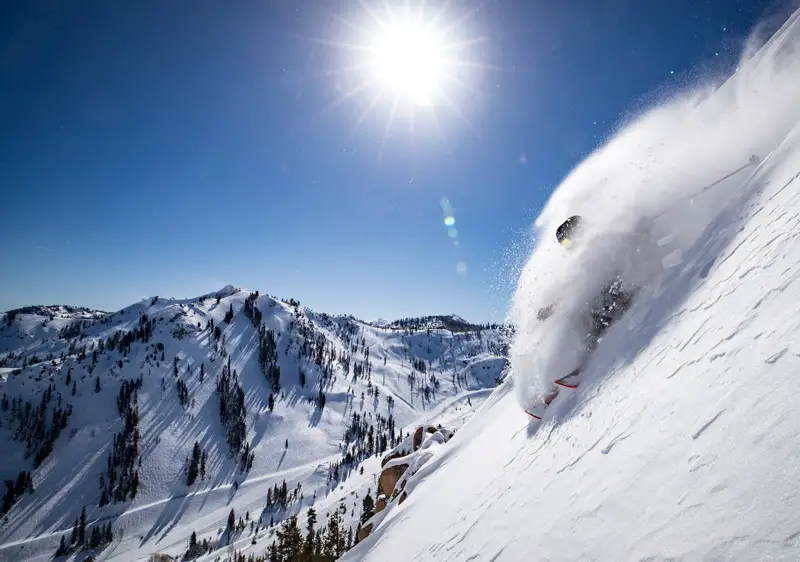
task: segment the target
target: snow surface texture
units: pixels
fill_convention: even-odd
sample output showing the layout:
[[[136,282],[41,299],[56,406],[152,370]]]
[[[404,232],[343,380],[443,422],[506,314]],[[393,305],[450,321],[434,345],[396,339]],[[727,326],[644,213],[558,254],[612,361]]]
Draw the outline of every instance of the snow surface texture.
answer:
[[[536,222],[538,243],[519,280],[512,313],[519,336],[512,351],[518,364],[526,367],[517,371],[517,390],[523,403],[577,366],[583,353],[576,322],[577,312],[620,272],[628,285],[644,286],[641,301],[658,295],[660,284],[682,275],[679,268],[687,251],[715,236],[718,249],[731,241],[736,232],[723,228],[759,186],[753,182],[754,165],[707,189],[703,189],[748,163],[753,154],[767,160],[800,119],[800,63],[796,34],[791,23],[764,48],[742,61],[736,75],[720,86],[706,86],[684,92],[633,120],[571,173],[553,195]],[[569,252],[555,242],[555,228],[569,216],[577,214],[583,216],[588,224],[586,238]],[[539,322],[536,311],[558,300],[557,313],[545,322]],[[684,294],[693,288],[691,281],[683,285]],[[776,163],[765,161],[766,170]]]
[[[180,556],[192,531],[220,546],[202,561],[230,554],[223,528],[231,507],[240,518],[249,510],[251,522],[261,517],[261,531],[254,535],[249,528],[234,539],[234,550],[261,555],[273,540],[275,528],[265,528],[298,513],[303,527],[306,510],[313,505],[323,524],[329,511],[345,508],[344,525],[355,529],[363,497],[380,472],[380,457],[371,457],[347,470],[342,468],[340,481],[328,481],[329,464],[343,460],[342,436],[355,413],[370,423],[391,413],[403,435],[416,425],[441,422],[457,428],[480,406],[507,368],[507,338],[496,329],[453,332],[439,328],[403,330],[375,327],[350,317],[331,317],[263,295],[256,301],[266,327],[276,333],[282,390],[271,413],[268,408],[270,385],[258,366],[257,332],[242,310],[250,292],[228,287],[203,299],[147,299],[112,314],[81,311],[50,314],[40,307],[0,318],[0,361],[14,353],[0,372],[0,397],[20,397],[38,407],[45,389],[52,384],[55,394],[74,411],[49,457],[33,473],[34,494],[25,494],[0,523],[0,561],[51,560],[63,533],[69,538],[73,522],[86,504],[88,524],[112,522],[116,540],[96,556],[98,560],[142,561],[154,552]],[[141,441],[140,491],[134,500],[98,507],[100,474],[105,471],[113,434],[123,430],[115,402],[123,380],[143,377],[139,398]],[[229,358],[214,350],[210,320],[221,328],[227,352],[245,393],[247,440],[256,456],[251,471],[242,473],[235,458],[230,458],[215,391],[217,377]],[[10,411],[0,411],[0,481],[15,478],[19,470],[32,470],[32,459],[24,457],[25,444],[15,440]],[[91,373],[92,347],[119,331],[137,328],[143,313],[156,323],[150,343],[134,342],[127,357],[115,350],[100,352]],[[321,368],[300,350],[306,341],[313,348],[324,337],[326,353],[352,356],[350,375],[335,361],[323,386],[327,403],[321,411],[313,402],[319,391]],[[300,484],[304,498],[285,509],[265,510],[267,489],[285,480],[290,491]],[[187,460],[196,439],[208,453],[208,476],[190,487],[186,483]],[[78,320],[87,321],[81,337],[62,339],[58,333]],[[427,375],[417,372],[414,387],[409,386],[410,360],[425,360]],[[369,349],[372,376],[353,377],[353,367],[365,363],[365,349]],[[188,385],[189,403],[181,407],[175,386],[179,378]],[[439,380],[439,388],[424,401],[420,391],[433,375]],[[69,346],[87,347],[87,358],[80,362]],[[42,362],[22,368],[22,362],[35,356]],[[307,375],[305,387],[298,384],[301,367]],[[222,320],[231,307],[235,316],[229,324]],[[90,553],[83,551],[67,559],[81,560]],[[68,370],[77,392],[65,383]],[[173,358],[178,357],[178,378],[173,371]],[[95,379],[100,376],[101,392],[95,392]],[[369,387],[380,390],[376,398],[369,393]],[[201,363],[205,370],[204,382],[199,379]],[[157,344],[164,344],[163,359]]]
[[[800,15],[796,14],[719,89],[681,95],[635,120],[576,169],[554,195],[539,219],[543,235],[519,283],[513,310],[519,329],[512,353],[512,374],[440,453],[410,480],[415,492],[389,514],[372,535],[345,556],[345,560],[472,561],[571,560],[800,560],[800,459],[797,373],[800,369],[800,313],[797,296],[800,267]],[[607,282],[606,275],[630,256],[625,241],[640,218],[671,209],[668,220],[655,223],[653,241],[671,235],[668,251],[646,255],[640,268],[647,293],[607,335],[588,366],[585,379],[576,391],[562,391],[537,424],[519,408],[554,377],[552,368],[575,360],[567,321],[555,316],[540,324],[535,312],[558,296],[563,310],[575,310],[584,297]],[[569,255],[553,241],[554,224],[577,211],[592,222],[591,238]],[[692,200],[689,194],[743,164],[753,152],[762,156],[762,162]],[[663,264],[662,259],[678,249],[681,257]]]

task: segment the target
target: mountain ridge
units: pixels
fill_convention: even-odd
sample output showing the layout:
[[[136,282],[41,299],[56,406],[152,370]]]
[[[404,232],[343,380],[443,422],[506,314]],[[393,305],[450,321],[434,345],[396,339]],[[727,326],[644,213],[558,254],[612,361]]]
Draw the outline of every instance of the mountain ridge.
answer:
[[[332,316],[301,307],[299,302],[228,286],[220,290],[190,299],[148,298],[95,318],[38,316],[45,309],[31,308],[0,324],[0,367],[5,378],[0,390],[9,407],[0,411],[0,441],[9,452],[0,479],[16,479],[21,471],[31,476],[33,494],[14,493],[0,531],[0,560],[49,559],[85,504],[90,526],[112,524],[115,542],[99,550],[107,559],[132,560],[157,552],[182,553],[191,531],[213,544],[212,553],[229,547],[228,542],[262,553],[280,523],[313,507],[353,534],[372,475],[379,470],[379,456],[423,420],[463,423],[504,375],[509,340],[502,330],[481,328],[452,332],[442,327],[379,328],[347,316]],[[236,530],[232,537],[216,531],[224,527],[229,505],[259,521],[260,530]],[[185,484],[191,469],[195,440],[205,464],[194,485]],[[55,417],[63,421],[63,429],[46,430]],[[41,409],[44,426],[35,423]],[[280,492],[284,479],[289,489]]]

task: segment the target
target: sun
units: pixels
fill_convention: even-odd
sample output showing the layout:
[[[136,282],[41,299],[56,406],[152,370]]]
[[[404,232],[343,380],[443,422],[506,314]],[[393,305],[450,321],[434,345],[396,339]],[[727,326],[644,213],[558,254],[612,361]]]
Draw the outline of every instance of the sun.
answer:
[[[371,69],[384,88],[418,105],[430,105],[435,101],[445,83],[448,62],[445,55],[447,46],[442,36],[429,26],[413,21],[392,22],[381,31],[374,45],[368,51],[368,58]]]
[[[454,116],[471,127],[470,110],[483,98],[480,86],[482,76],[489,67],[480,61],[487,56],[482,50],[488,39],[477,33],[479,26],[473,23],[474,12],[458,12],[455,1],[440,2],[434,11],[427,0],[407,0],[392,2],[381,0],[356,0],[353,8],[342,14],[331,15],[333,23],[328,26],[329,38],[311,39],[323,45],[325,50],[334,54],[332,68],[323,73],[334,87],[336,95],[324,111],[347,104],[354,108],[353,130],[370,119],[383,124],[382,153],[389,137],[407,130],[415,147],[418,140],[434,132],[449,146],[446,118]]]

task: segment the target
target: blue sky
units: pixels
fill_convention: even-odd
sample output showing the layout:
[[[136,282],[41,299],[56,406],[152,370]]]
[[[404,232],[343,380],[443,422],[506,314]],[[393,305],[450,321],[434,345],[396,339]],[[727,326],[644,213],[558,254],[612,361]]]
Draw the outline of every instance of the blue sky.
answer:
[[[474,321],[502,320],[514,281],[514,266],[526,257],[532,221],[560,179],[607,136],[622,116],[641,107],[656,91],[678,87],[699,72],[717,72],[733,65],[747,33],[767,9],[768,2],[594,0],[457,2],[442,19],[469,14],[451,32],[477,41],[459,53],[472,64],[447,94],[453,103],[403,110],[387,132],[392,100],[383,95],[367,113],[374,96],[369,88],[343,99],[359,82],[351,68],[359,54],[343,46],[370,31],[362,5],[324,0],[125,2],[89,0],[69,3],[5,3],[0,10],[0,168],[3,203],[0,224],[0,310],[35,303],[66,303],[114,310],[149,295],[188,297],[217,289],[228,283],[294,299],[319,310],[371,319],[454,312]],[[454,210],[458,237],[449,236],[440,202],[445,196]],[[353,23],[358,33],[343,32],[342,20]],[[404,118],[414,111],[414,134]]]

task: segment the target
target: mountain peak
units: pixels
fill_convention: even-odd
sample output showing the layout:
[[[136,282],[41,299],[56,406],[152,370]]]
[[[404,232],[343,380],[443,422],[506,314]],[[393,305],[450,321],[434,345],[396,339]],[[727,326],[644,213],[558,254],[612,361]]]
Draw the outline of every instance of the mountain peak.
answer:
[[[225,526],[231,509],[253,525],[252,531],[234,535],[234,544],[260,555],[272,539],[271,525],[314,506],[321,521],[339,511],[339,504],[374,490],[373,475],[380,470],[380,456],[399,444],[407,429],[432,421],[454,427],[463,425],[505,374],[507,341],[499,329],[478,335],[463,330],[381,329],[348,316],[331,316],[305,309],[229,285],[201,299],[150,298],[97,318],[53,317],[60,307],[31,307],[0,326],[0,396],[14,405],[0,409],[0,479],[21,483],[2,503],[12,524],[0,526],[0,560],[11,554],[11,545],[24,541],[25,556],[53,555],[61,535],[86,504],[87,520],[114,519],[114,529],[126,529],[117,550],[125,561],[144,558],[159,551],[179,558],[192,531],[218,555],[228,547],[228,532],[218,536],[215,529]],[[355,533],[362,513],[340,514],[342,529]],[[147,533],[161,522],[166,510],[173,514],[169,527],[152,537]],[[62,421],[37,439],[42,419]],[[42,499],[58,496],[58,511]],[[33,492],[21,494],[30,476]],[[39,414],[20,418],[27,408]],[[271,501],[265,508],[265,485]],[[203,465],[189,459],[205,457]]]

